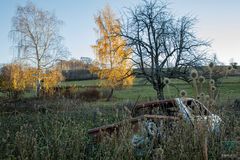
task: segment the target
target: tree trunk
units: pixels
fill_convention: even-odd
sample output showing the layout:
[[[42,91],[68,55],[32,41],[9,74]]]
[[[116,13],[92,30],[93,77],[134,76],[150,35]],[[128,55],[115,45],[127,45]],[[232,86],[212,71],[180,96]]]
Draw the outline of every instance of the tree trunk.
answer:
[[[164,95],[163,88],[159,88],[157,91],[157,98],[160,100],[164,100]]]
[[[37,89],[36,93],[37,91],[36,95],[37,93],[37,98],[41,97],[40,96],[40,94],[41,84],[40,79],[38,79],[37,82]]]
[[[111,97],[112,98],[113,93],[113,89],[112,87],[109,95],[106,101],[110,101]]]
[[[160,84],[159,86],[157,83],[154,87],[155,91],[156,89],[157,94],[157,98],[160,100],[164,100],[165,99],[163,90],[164,86]]]

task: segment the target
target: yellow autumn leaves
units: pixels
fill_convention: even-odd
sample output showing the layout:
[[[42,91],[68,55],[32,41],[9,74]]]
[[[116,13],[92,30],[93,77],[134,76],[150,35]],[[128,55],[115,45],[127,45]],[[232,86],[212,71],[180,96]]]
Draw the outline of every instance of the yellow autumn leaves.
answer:
[[[3,67],[1,73],[2,77],[1,88],[4,90],[9,90],[22,91],[27,87],[27,83],[26,82],[28,81],[27,74],[26,75],[21,66],[22,65],[14,64],[10,64]]]
[[[126,42],[120,35],[119,37],[120,31],[120,24],[116,19],[113,12],[111,11],[110,7],[106,6],[104,10],[95,17],[95,21],[98,27],[98,33],[100,36],[96,44],[97,45],[92,46],[95,52],[96,56],[96,60],[92,68],[91,67],[91,72],[98,74],[99,78],[104,80],[101,85],[106,86],[111,88],[122,87],[132,85],[134,77],[132,75],[131,63],[130,59],[132,55],[132,50],[126,46]]]
[[[57,70],[51,70],[47,73],[44,73],[42,70],[38,70],[34,68],[28,67],[23,66],[19,64],[11,64],[4,66],[1,71],[1,86],[2,90],[19,92],[32,88],[36,88],[37,80],[41,80],[43,84],[41,87],[43,88],[47,91],[49,90],[61,81],[63,78],[62,74]]]

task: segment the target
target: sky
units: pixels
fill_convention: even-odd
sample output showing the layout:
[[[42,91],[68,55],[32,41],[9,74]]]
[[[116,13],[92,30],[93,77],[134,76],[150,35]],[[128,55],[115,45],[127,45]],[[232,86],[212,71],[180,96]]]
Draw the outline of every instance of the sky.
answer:
[[[199,38],[210,40],[212,45],[208,52],[216,54],[220,61],[228,64],[232,59],[240,65],[240,0],[165,0],[169,5],[169,7],[173,13],[177,16],[189,15],[196,16],[198,20],[194,28]],[[131,7],[141,2],[141,0],[31,0],[39,8],[55,13],[58,18],[64,21],[64,24],[61,29],[61,35],[65,38],[64,43],[71,53],[71,57],[79,59],[81,57],[87,57],[94,58],[94,54],[91,46],[96,42],[97,36],[94,30],[96,27],[94,20],[94,16],[107,4],[111,6],[111,7],[117,15],[127,7]],[[15,15],[17,6],[20,5],[22,6],[26,4],[27,0],[0,0],[0,63],[10,63],[14,55],[17,55],[12,48],[12,44],[8,36],[12,25],[11,18]]]

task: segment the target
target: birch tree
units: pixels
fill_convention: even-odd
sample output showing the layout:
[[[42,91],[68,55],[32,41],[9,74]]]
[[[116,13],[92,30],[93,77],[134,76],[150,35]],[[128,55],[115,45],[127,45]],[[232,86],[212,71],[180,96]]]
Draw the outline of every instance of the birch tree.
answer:
[[[37,96],[39,96],[39,92],[41,87],[41,83],[40,82],[42,78],[40,73],[45,69],[49,69],[59,60],[66,57],[68,52],[66,48],[62,43],[63,39],[59,33],[59,28],[63,22],[57,18],[54,14],[44,10],[37,8],[33,3],[29,2],[24,6],[18,6],[17,8],[16,15],[12,19],[12,28],[10,32],[10,36],[12,40],[14,45],[18,50],[18,54],[17,58],[22,62],[27,63],[33,66],[40,72],[33,76],[37,77]]]
[[[95,51],[96,56],[95,67],[91,68],[93,72],[98,74],[99,78],[103,80],[103,85],[109,87],[111,91],[107,99],[108,101],[112,97],[114,88],[118,87],[122,87],[132,85],[133,81],[132,71],[131,66],[131,62],[129,59],[131,56],[132,52],[130,48],[126,47],[126,41],[122,37],[117,35],[116,33],[120,33],[120,24],[116,19],[114,14],[108,5],[95,17],[95,21],[98,28],[97,32],[99,35],[97,42],[93,47]]]

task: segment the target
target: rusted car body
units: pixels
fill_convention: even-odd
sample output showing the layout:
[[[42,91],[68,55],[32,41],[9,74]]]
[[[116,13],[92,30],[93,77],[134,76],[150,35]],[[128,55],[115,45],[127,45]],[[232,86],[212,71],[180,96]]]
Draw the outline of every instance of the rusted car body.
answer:
[[[131,111],[131,118],[125,120],[118,123],[103,126],[88,130],[88,134],[98,139],[101,135],[104,132],[108,134],[112,134],[113,132],[117,133],[124,127],[126,123],[130,124],[130,128],[132,129],[133,133],[138,132],[142,125],[140,124],[147,121],[150,122],[154,122],[155,124],[159,124],[159,122],[170,121],[178,121],[180,118],[188,122],[194,126],[196,121],[204,121],[208,122],[210,131],[218,131],[220,127],[221,121],[220,117],[211,113],[202,103],[192,98],[174,98],[176,99],[155,101],[144,103],[139,104],[133,107]]]
[[[88,134],[94,137],[98,142],[100,139],[102,134],[110,134],[114,133],[118,134],[120,130],[127,126],[126,125],[126,124],[131,128],[133,133],[138,132],[141,126],[141,123],[145,121],[149,120],[153,122],[166,121],[175,121],[179,120],[179,117],[172,116],[154,115],[150,115],[146,114],[134,118],[130,118],[120,122],[112,124],[106,125],[88,130]]]

